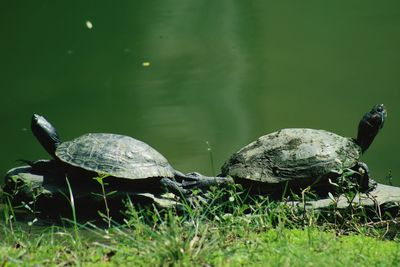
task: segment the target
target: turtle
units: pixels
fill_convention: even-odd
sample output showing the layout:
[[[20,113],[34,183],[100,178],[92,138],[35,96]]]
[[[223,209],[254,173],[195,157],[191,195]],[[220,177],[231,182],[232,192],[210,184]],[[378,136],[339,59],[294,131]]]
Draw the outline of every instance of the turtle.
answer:
[[[108,176],[107,181],[115,190],[131,190],[137,192],[160,192],[166,188],[170,191],[182,196],[190,193],[182,187],[181,181],[186,178],[193,180],[199,179],[200,175],[191,177],[180,172],[174,169],[163,155],[149,145],[132,137],[118,134],[106,133],[88,133],[69,141],[62,142],[55,127],[44,117],[37,114],[33,114],[31,122],[31,128],[32,132],[39,142],[52,157],[51,161],[41,160],[29,164],[36,170],[40,172],[47,171],[50,169],[58,169],[74,183],[79,184],[87,184],[93,182],[91,178],[100,176],[104,177]]]
[[[199,181],[191,182],[191,186],[202,187],[214,185],[220,179],[232,178],[235,183],[244,185],[260,192],[280,195],[284,191],[288,189],[293,192],[298,192],[312,185],[318,193],[324,194],[331,190],[333,185],[345,170],[352,172],[361,191],[365,192],[374,187],[374,182],[370,179],[367,165],[360,161],[360,157],[368,149],[378,132],[383,126],[387,116],[387,112],[383,104],[378,104],[373,106],[371,110],[364,115],[359,123],[357,138],[347,138],[334,133],[323,130],[303,128],[292,128],[284,129],[262,136],[233,154],[224,164],[221,169],[220,178],[216,177],[212,179],[206,178]]]

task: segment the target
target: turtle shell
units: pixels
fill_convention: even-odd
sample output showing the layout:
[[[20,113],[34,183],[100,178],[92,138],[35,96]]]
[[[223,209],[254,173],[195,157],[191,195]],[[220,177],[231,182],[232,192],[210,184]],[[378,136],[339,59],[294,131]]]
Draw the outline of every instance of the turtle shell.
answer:
[[[233,155],[222,167],[222,175],[252,180],[269,183],[278,183],[298,179],[318,179],[332,172],[339,172],[346,168],[353,167],[359,160],[361,153],[360,147],[355,143],[353,139],[343,137],[333,133],[322,130],[308,129],[300,128],[302,129],[284,129],[261,137],[255,141],[244,147]]]
[[[154,149],[145,143],[130,137],[116,134],[98,133],[90,133],[79,137],[71,141],[61,143],[57,148],[55,154],[62,161],[71,165],[102,174],[107,174],[114,177],[130,179],[140,179],[154,177],[174,177],[173,169],[164,156]]]

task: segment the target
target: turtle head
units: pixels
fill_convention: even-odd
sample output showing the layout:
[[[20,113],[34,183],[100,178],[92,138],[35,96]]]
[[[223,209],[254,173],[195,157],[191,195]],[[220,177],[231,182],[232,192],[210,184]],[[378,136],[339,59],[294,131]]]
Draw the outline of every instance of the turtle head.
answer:
[[[40,143],[51,156],[55,157],[55,152],[57,147],[60,143],[61,142],[58,134],[54,126],[49,122],[42,116],[35,114],[32,116],[31,127],[32,132]]]
[[[357,139],[356,140],[357,144],[361,147],[363,154],[367,150],[370,145],[379,131],[383,126],[387,116],[387,112],[383,104],[377,104],[368,112],[364,115],[359,124],[358,131]]]

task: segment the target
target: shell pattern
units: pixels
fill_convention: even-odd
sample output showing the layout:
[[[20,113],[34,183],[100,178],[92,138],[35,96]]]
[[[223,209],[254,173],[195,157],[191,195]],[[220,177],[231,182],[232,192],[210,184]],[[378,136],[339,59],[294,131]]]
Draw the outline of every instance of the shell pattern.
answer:
[[[174,177],[173,169],[164,156],[150,146],[143,142],[127,136],[103,133],[89,133],[67,142],[63,142],[57,147],[56,156],[62,161],[81,168],[103,174],[107,174],[114,177],[130,179],[140,179],[154,177]]]
[[[357,163],[361,155],[361,149],[352,139],[340,136],[336,134],[322,130],[309,129],[303,128],[298,129],[292,128],[290,129],[284,129],[261,137],[243,148],[237,152],[226,162],[222,168],[222,175],[253,180],[268,183],[278,183],[295,179],[307,178],[318,179],[329,173],[335,172],[352,167]]]

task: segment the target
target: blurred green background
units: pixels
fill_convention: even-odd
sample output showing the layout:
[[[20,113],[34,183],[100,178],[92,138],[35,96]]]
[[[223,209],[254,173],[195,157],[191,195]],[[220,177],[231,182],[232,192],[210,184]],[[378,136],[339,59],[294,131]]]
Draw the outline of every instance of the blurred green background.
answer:
[[[304,127],[325,129],[346,136],[355,136],[358,123],[364,113],[377,103],[385,103],[389,114],[387,123],[363,159],[367,162],[374,177],[383,182],[391,170],[395,184],[400,185],[399,143],[400,93],[400,1],[263,1],[202,1],[198,0],[108,1],[38,1],[2,1],[0,11],[1,35],[0,50],[1,126],[0,139],[1,149],[0,172],[4,173],[10,168],[18,165],[16,159],[30,159],[49,158],[29,130],[31,114],[36,113],[44,115],[56,126],[62,138],[68,140],[88,132],[109,132],[129,135],[148,143],[164,154],[175,168],[185,172],[196,170],[206,174],[213,174],[206,142],[211,145],[216,174],[222,164],[231,154],[261,135],[286,127]]]

